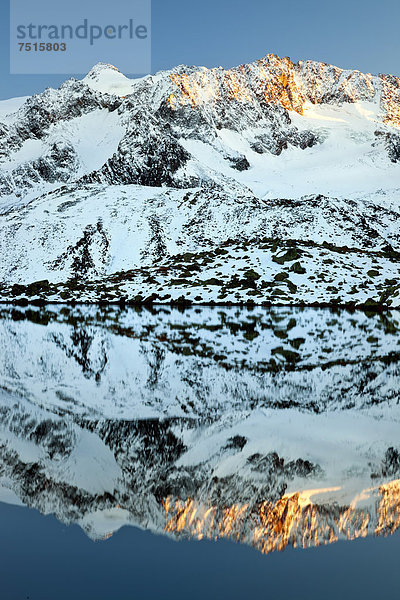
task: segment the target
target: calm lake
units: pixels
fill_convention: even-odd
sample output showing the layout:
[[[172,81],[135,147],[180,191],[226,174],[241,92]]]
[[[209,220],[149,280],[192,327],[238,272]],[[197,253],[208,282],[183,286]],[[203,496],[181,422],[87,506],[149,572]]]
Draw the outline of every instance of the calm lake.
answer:
[[[132,308],[85,306],[22,307],[2,305],[0,311],[0,460],[1,588],[5,600],[101,599],[288,598],[374,598],[393,593],[398,581],[400,506],[400,314],[304,308]]]

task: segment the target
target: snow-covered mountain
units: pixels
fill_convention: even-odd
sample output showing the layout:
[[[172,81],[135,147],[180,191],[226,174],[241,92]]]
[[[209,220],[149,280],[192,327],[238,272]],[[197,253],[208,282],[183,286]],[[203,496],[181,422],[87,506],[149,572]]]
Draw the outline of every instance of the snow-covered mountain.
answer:
[[[77,523],[94,539],[107,537],[124,525],[133,525],[176,538],[228,538],[268,552],[289,546],[306,547],[347,539],[395,533],[400,524],[400,411],[398,394],[400,377],[397,314],[282,308],[244,310],[235,308],[138,308],[53,306],[30,308],[10,306],[0,310],[0,501],[29,505],[68,524]]]
[[[199,303],[203,302],[289,304],[400,305],[399,283],[400,251],[399,204],[400,176],[400,79],[389,75],[374,76],[311,61],[295,63],[270,54],[257,62],[227,70],[183,66],[131,81],[111,65],[97,64],[83,80],[68,80],[57,90],[51,89],[30,98],[0,103],[0,295],[4,299],[84,300]]]

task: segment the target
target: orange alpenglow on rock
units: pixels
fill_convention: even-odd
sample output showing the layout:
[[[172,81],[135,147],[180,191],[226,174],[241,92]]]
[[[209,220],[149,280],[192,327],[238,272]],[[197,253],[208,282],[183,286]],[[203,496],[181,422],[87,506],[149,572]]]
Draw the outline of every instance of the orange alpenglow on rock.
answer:
[[[304,548],[329,544],[341,539],[353,540],[371,535],[392,535],[400,525],[400,480],[396,480],[374,488],[365,490],[348,505],[342,506],[337,501],[331,504],[322,502],[315,503],[311,500],[311,496],[340,491],[341,487],[306,491],[285,495],[276,502],[265,501],[255,507],[248,504],[234,504],[226,507],[208,506],[191,498],[184,500],[173,500],[169,497],[164,500],[163,505],[166,515],[165,531],[191,538],[206,539],[228,538],[237,542],[250,544],[264,554],[283,550],[288,546]],[[359,499],[371,499],[362,509],[356,506]]]
[[[177,72],[169,74],[172,86],[167,102],[171,109],[187,106],[194,108],[210,103],[215,103],[222,99],[244,103],[262,103],[280,105],[285,109],[302,115],[305,103],[319,104],[328,103],[339,105],[346,102],[351,103],[362,101],[377,101],[382,109],[384,122],[396,127],[400,127],[400,79],[394,76],[364,74],[356,70],[345,70],[325,63],[310,61],[301,61],[294,63],[287,57],[283,58],[270,54],[255,62],[226,70],[221,67],[209,69],[204,67],[187,72]]]
[[[382,83],[382,104],[386,114],[384,118],[384,122],[396,127],[400,127],[400,78],[390,75],[379,75]]]
[[[241,102],[255,102],[263,100],[267,103],[281,104],[284,108],[303,114],[304,97],[300,94],[295,81],[294,66],[289,58],[281,59],[273,55],[269,55],[251,65],[242,66],[227,70],[220,68],[209,69],[203,68],[192,73],[173,73],[169,75],[173,84],[173,88],[166,103],[173,109],[182,106],[189,105],[195,107],[224,98]]]

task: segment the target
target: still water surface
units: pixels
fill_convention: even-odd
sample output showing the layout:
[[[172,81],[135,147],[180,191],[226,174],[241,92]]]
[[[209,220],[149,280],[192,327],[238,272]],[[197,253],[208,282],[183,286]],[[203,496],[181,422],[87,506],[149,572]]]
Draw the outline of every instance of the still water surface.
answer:
[[[374,597],[395,592],[400,539],[400,315],[395,311],[386,314],[308,309],[168,308],[140,309],[109,307],[0,307],[0,464],[1,580],[5,598],[121,598],[327,598]]]

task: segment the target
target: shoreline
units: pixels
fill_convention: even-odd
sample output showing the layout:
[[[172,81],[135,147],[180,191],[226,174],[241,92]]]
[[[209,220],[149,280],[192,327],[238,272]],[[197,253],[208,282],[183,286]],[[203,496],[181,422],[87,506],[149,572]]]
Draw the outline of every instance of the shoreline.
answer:
[[[178,300],[166,302],[155,301],[115,300],[101,300],[95,301],[71,300],[49,300],[41,298],[36,298],[32,300],[25,298],[0,300],[0,306],[5,306],[26,307],[33,306],[41,308],[52,305],[73,307],[78,306],[96,306],[100,307],[117,306],[121,308],[139,308],[162,307],[186,309],[187,308],[245,308],[249,309],[258,308],[296,308],[300,309],[311,308],[320,309],[343,310],[350,312],[354,312],[358,311],[375,313],[382,312],[400,311],[400,306],[393,306],[375,304],[331,303],[332,302],[294,303],[272,303],[265,301],[261,303],[249,302],[192,302],[189,300],[182,301]]]

